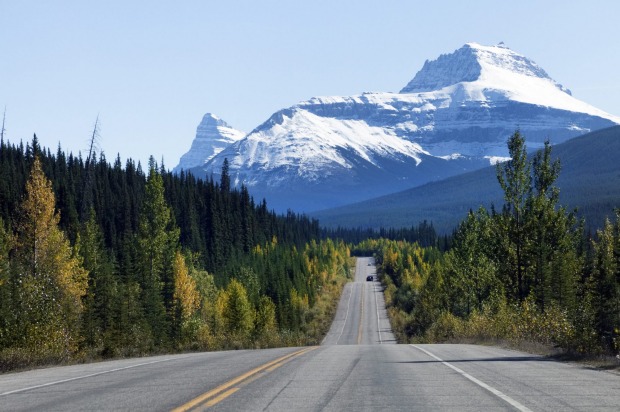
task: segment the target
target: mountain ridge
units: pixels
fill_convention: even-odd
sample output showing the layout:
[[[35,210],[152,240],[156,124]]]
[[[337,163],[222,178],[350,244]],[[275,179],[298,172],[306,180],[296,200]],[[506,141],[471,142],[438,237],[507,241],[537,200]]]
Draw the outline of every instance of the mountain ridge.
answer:
[[[541,147],[547,138],[556,144],[576,136],[620,123],[620,119],[574,98],[568,90],[552,79],[534,62],[504,46],[483,46],[469,42],[460,49],[427,63],[399,93],[366,93],[350,96],[315,97],[278,111],[248,134],[225,148],[204,163],[190,168],[191,172],[200,176],[218,176],[225,158],[229,163],[229,173],[234,184],[246,186],[255,197],[267,199],[272,207],[280,211],[290,209],[305,212],[341,205],[398,191],[483,167],[507,156],[505,140],[517,127],[530,138],[530,149]]]

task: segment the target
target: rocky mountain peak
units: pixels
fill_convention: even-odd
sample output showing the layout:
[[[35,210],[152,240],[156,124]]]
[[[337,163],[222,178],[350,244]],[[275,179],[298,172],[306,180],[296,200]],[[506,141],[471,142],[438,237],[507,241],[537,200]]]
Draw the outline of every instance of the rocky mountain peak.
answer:
[[[216,115],[212,113],[206,113],[203,117],[198,127],[198,130],[203,129],[222,127],[230,128],[231,126],[223,120]]]
[[[452,53],[440,55],[436,60],[426,61],[422,68],[408,84],[399,93],[412,93],[436,91],[459,83],[481,81],[490,76],[496,75],[497,71],[516,75],[544,79],[555,83],[544,70],[533,61],[509,48],[503,42],[493,46],[484,46],[477,43],[468,43]],[[558,88],[571,94],[567,90],[556,84]]]
[[[197,128],[196,135],[188,152],[182,156],[179,163],[173,170],[176,174],[182,170],[188,170],[194,167],[199,167],[210,160],[228,146],[244,137],[245,133],[234,128],[217,116],[211,113],[206,113]]]

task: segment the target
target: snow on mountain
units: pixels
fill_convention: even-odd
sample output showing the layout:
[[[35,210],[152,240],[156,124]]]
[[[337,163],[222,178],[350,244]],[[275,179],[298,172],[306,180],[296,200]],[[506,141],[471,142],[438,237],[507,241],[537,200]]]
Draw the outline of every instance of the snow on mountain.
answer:
[[[543,69],[532,61],[500,44],[496,46],[483,46],[476,43],[469,43],[452,54],[440,56],[437,60],[425,63],[422,69],[407,86],[402,89],[400,93],[417,93],[430,92],[438,97],[456,97],[456,102],[461,103],[466,101],[495,102],[502,99],[575,112],[585,113],[618,122],[620,117],[613,116],[573,97],[570,91],[549,77]]]
[[[584,133],[620,123],[620,117],[610,115],[573,97],[568,90],[553,80],[534,62],[502,45],[490,46],[469,43],[452,53],[427,62],[411,81],[398,93],[365,93],[353,96],[315,97],[278,112],[246,136],[209,158],[203,157],[192,170],[195,174],[218,175],[225,157],[229,160],[231,177],[236,184],[245,184],[256,197],[266,197],[271,207],[281,210],[311,211],[374,197],[482,167],[507,156],[506,140],[518,127],[526,137],[529,149],[536,149],[548,138],[555,144]]]
[[[208,113],[203,116],[202,122],[198,125],[196,135],[188,152],[182,156],[179,163],[172,171],[176,173],[196,167],[199,167],[210,160],[228,146],[233,143],[241,139],[245,136],[244,132],[234,129],[223,120],[211,113]]]
[[[216,159],[213,166],[221,166],[220,162],[226,156],[232,155],[230,162],[231,170],[258,169],[263,173],[280,168],[294,169],[297,175],[309,181],[314,181],[331,174],[330,169],[336,168],[351,169],[353,166],[347,157],[356,156],[371,164],[376,166],[379,158],[392,157],[396,155],[408,157],[416,164],[421,163],[420,154],[428,154],[418,144],[401,139],[392,130],[370,125],[363,120],[322,117],[300,108],[278,112],[268,123],[272,126],[257,129]],[[258,183],[259,176],[253,173],[247,177],[246,184]],[[269,180],[268,185],[274,186],[276,182]]]

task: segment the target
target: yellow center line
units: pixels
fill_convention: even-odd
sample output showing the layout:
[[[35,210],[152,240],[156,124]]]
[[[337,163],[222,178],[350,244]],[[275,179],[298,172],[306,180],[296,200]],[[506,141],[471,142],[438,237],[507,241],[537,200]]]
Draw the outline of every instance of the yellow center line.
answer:
[[[236,392],[241,388],[237,387],[234,387],[234,388],[227,390],[227,391],[220,394],[206,403],[204,405],[205,408],[208,408],[216,404],[225,399]]]
[[[309,348],[304,348],[276,359],[244,373],[213,389],[207,392],[172,410],[172,412],[184,412],[194,408],[209,400],[205,407],[212,406],[236,392],[240,388],[236,387],[231,389],[229,388],[242,383],[249,378],[263,371],[267,370],[271,371],[284,364],[286,361],[310,351],[319,347],[311,347]]]

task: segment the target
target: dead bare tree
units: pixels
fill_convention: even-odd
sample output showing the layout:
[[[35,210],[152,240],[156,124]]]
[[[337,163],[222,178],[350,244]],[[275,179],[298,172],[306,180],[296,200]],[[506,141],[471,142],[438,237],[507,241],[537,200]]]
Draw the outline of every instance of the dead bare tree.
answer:
[[[94,165],[98,144],[100,124],[99,119],[99,114],[97,116],[89,142],[89,148],[85,166],[86,166],[86,177],[84,182],[81,213],[81,219],[83,223],[89,218],[89,214],[93,204],[92,188],[94,179]]]
[[[90,140],[89,149],[87,159],[86,161],[87,165],[93,160],[96,148],[98,144],[98,140],[100,136],[99,133],[99,116],[98,114],[94,125],[92,134]]]
[[[6,111],[6,105],[4,108],[3,120],[2,123],[2,127],[0,130],[0,142],[4,143],[4,136],[6,129],[5,129]]]

